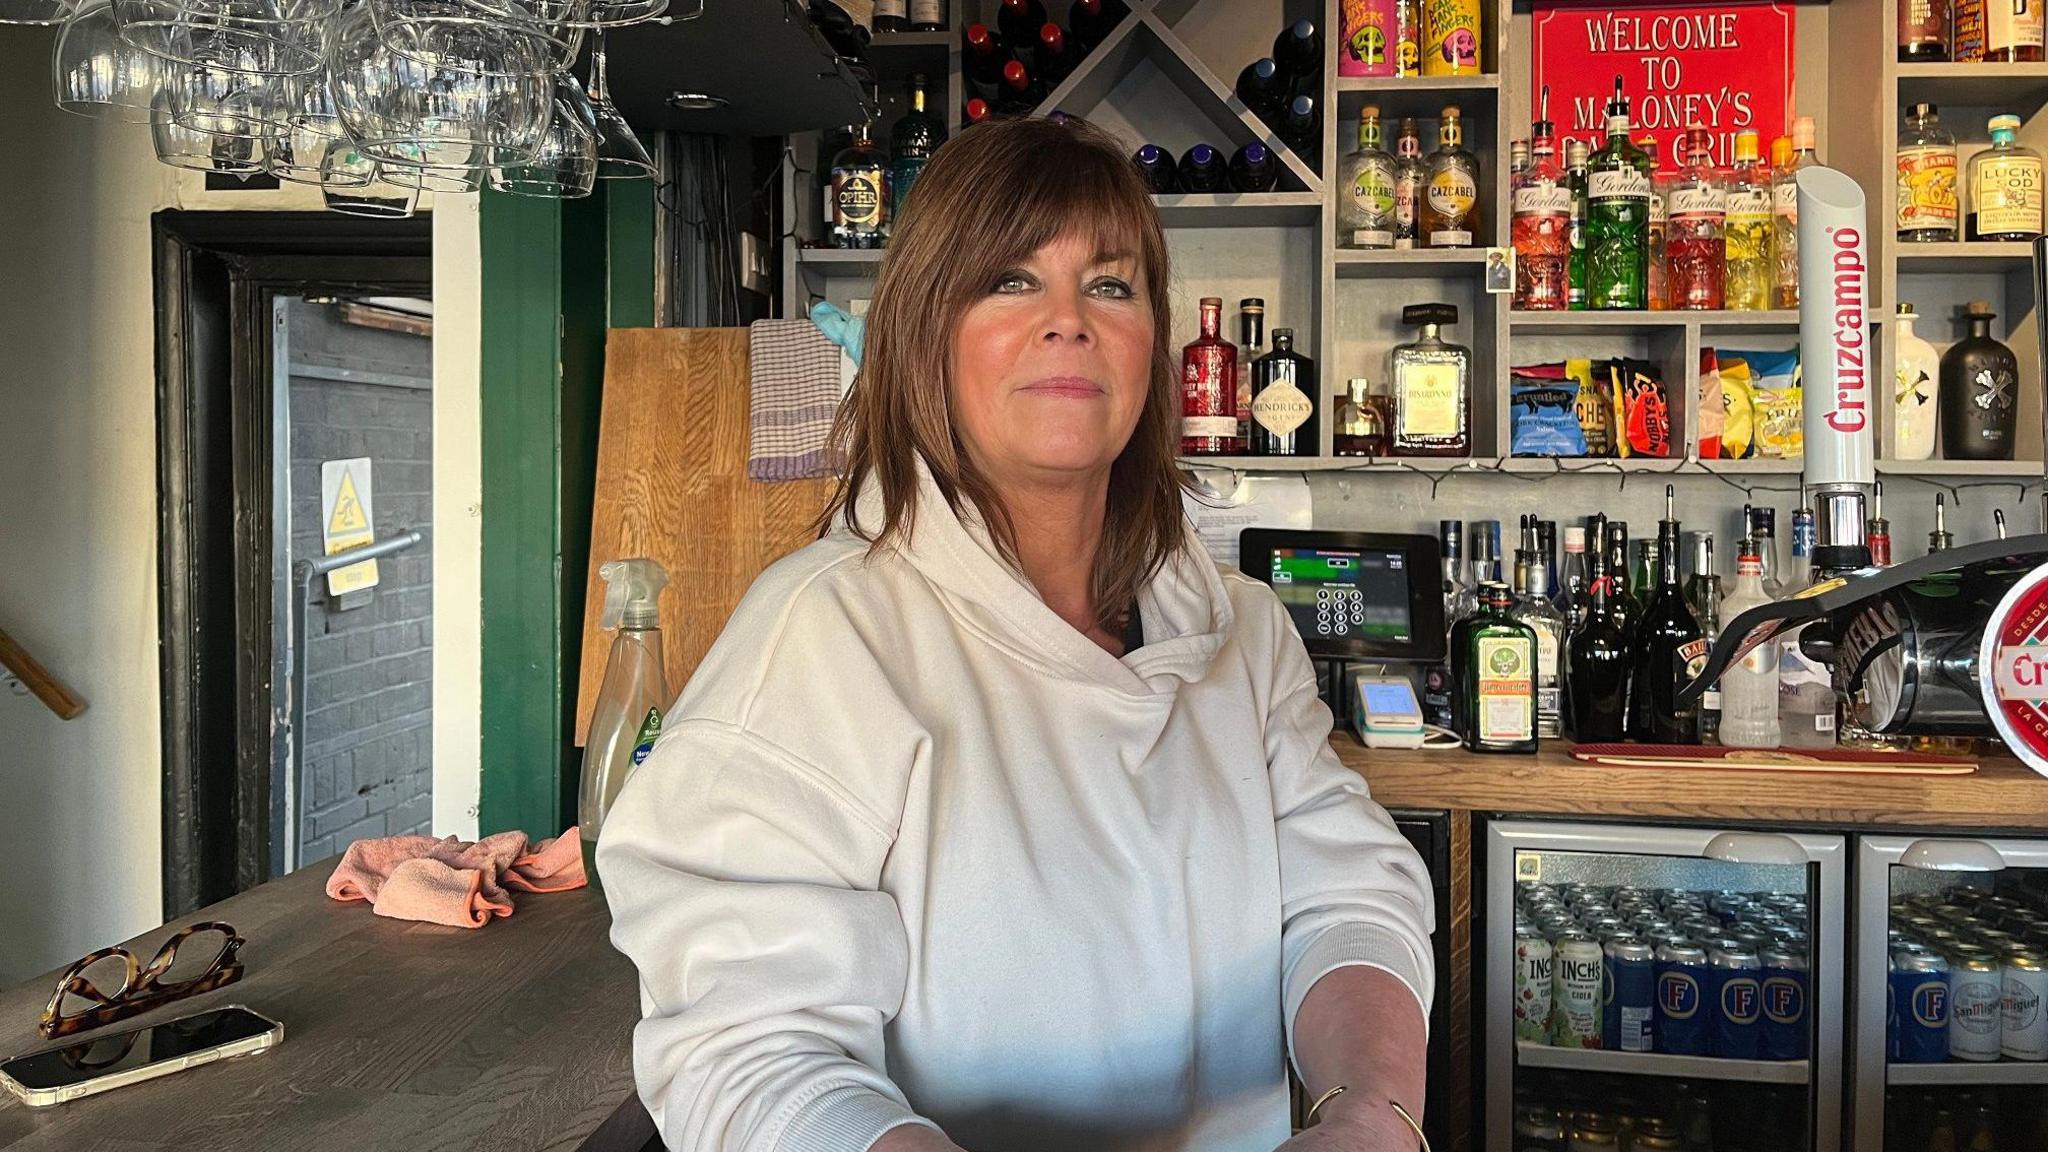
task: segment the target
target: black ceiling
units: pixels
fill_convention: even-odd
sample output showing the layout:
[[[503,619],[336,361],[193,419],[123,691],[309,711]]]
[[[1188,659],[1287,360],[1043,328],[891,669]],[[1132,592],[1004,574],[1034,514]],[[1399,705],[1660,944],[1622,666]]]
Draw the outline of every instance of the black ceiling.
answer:
[[[844,124],[862,119],[859,88],[811,25],[799,0],[705,0],[702,16],[666,25],[648,23],[618,30],[606,36],[611,96],[630,124],[640,132],[667,130],[745,135],[777,135]],[[694,111],[672,107],[668,97],[676,91],[700,92],[724,98],[726,103],[717,109]]]

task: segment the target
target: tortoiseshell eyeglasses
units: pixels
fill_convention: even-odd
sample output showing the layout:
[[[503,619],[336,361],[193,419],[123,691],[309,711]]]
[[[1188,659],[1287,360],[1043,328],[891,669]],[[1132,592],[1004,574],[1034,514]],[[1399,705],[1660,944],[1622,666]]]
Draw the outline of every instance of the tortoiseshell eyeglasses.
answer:
[[[236,982],[244,973],[236,955],[246,941],[227,923],[212,921],[192,924],[168,939],[145,967],[124,947],[103,948],[80,959],[65,971],[43,1012],[37,1029],[44,1038],[64,1037],[122,1020],[181,998],[217,989]],[[121,979],[111,992],[104,989],[118,971]]]

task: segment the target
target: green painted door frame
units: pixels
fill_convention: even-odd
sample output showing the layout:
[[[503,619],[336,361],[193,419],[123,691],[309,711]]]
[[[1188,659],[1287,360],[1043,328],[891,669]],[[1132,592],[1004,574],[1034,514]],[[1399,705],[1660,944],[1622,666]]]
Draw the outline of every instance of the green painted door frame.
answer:
[[[597,192],[585,199],[560,201],[484,192],[480,203],[481,291],[481,764],[479,834],[518,829],[534,837],[554,836],[575,822],[580,753],[573,743],[607,327],[653,324],[653,186],[647,181],[600,181]]]

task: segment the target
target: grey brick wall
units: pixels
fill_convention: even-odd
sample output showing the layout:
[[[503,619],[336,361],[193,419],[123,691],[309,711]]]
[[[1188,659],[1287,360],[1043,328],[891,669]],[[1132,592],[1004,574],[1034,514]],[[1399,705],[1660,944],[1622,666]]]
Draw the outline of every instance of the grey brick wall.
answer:
[[[373,528],[378,539],[412,527],[429,532],[423,544],[379,562],[380,582],[361,606],[362,593],[351,594],[347,608],[328,600],[324,579],[317,580],[308,619],[307,686],[302,759],[301,861],[322,861],[359,838],[431,831],[431,340],[341,323],[330,306],[293,302],[289,314],[292,557],[321,553],[320,472],[323,461],[367,455],[374,471]]]

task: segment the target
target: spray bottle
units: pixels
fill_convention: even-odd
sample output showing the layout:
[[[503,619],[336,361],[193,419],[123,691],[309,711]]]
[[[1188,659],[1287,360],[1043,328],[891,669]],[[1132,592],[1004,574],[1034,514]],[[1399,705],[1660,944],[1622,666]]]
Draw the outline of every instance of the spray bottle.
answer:
[[[646,757],[660,731],[663,709],[673,703],[665,685],[658,601],[668,577],[660,565],[649,558],[606,561],[598,570],[608,587],[600,626],[617,630],[602,687],[594,707],[585,744],[578,820],[586,874],[593,887],[601,887],[593,856],[604,818],[632,770]]]

